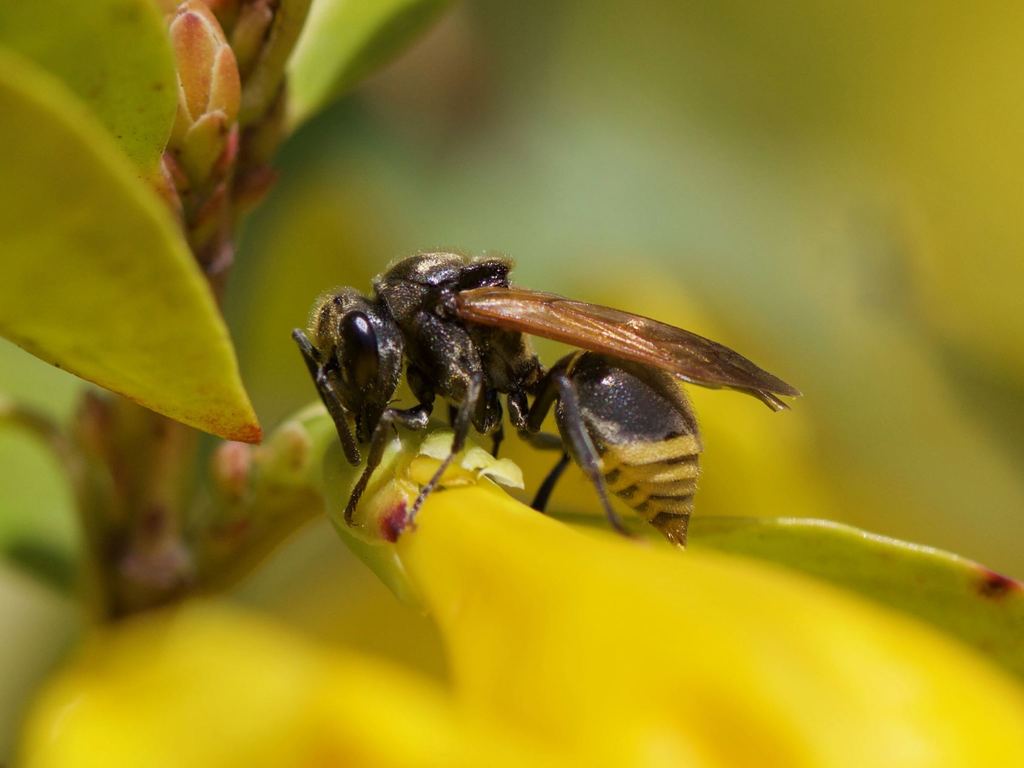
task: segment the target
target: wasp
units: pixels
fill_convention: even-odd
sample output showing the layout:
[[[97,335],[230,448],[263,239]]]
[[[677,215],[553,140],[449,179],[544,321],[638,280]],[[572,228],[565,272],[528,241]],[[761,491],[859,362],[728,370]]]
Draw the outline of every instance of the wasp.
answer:
[[[509,284],[510,260],[442,252],[418,254],[399,260],[374,279],[370,297],[348,287],[323,294],[315,304],[307,330],[292,332],[320,395],[335,424],[347,460],[356,466],[365,454],[366,464],[345,507],[348,522],[396,426],[425,430],[438,396],[447,403],[454,434],[451,450],[406,514],[407,526],[465,443],[471,428],[492,438],[496,454],[504,437],[504,412],[519,435],[537,448],[561,450],[562,455],[540,487],[532,506],[542,511],[570,459],[576,463],[594,485],[608,521],[619,532],[627,532],[609,500],[615,494],[675,543],[684,544],[698,476],[701,443],[697,422],[680,382],[743,391],[777,411],[788,407],[779,397],[798,397],[801,392],[729,348],[691,332],[643,316]],[[529,345],[530,334],[560,341],[580,348],[546,370]],[[407,409],[392,405],[403,375],[417,403]],[[559,435],[543,433],[542,424],[553,407]]]

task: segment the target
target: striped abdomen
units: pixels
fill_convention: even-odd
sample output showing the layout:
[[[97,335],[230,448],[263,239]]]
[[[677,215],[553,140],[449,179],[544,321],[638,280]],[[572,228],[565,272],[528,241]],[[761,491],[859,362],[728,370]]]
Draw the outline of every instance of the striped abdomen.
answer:
[[[602,458],[604,475],[609,490],[624,500],[636,511],[674,543],[685,544],[688,521],[692,512],[699,471],[700,441],[695,433],[667,438],[653,443],[637,442],[606,446]]]
[[[674,543],[684,544],[699,472],[698,458],[701,446],[696,420],[678,380],[670,374],[657,369],[593,353],[582,353],[572,363],[569,374],[578,395],[583,420],[590,436],[602,459],[602,470],[609,490],[619,496]]]

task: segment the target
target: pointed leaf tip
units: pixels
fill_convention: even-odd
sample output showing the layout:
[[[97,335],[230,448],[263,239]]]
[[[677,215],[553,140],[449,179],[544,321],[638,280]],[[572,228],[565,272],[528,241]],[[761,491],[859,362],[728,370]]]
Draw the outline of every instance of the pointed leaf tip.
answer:
[[[0,166],[4,169],[0,197],[0,334],[38,357],[176,420],[223,437],[252,441],[260,439],[257,419],[242,385],[231,340],[210,291],[170,214],[104,129],[61,82],[16,54],[0,52]]]

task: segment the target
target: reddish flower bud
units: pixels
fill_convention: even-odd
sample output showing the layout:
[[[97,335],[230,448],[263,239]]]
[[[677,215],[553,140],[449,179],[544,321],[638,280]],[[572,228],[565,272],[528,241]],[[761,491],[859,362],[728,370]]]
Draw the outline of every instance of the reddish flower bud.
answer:
[[[183,168],[192,182],[198,184],[206,179],[225,147],[231,130],[237,119],[241,94],[239,74],[234,55],[215,16],[202,0],[189,0],[179,5],[170,22],[169,32],[178,70],[179,99],[178,112],[168,147],[178,153]]]
[[[219,445],[213,456],[211,463],[211,472],[214,488],[227,500],[236,502],[242,499],[248,491],[250,483],[252,462],[252,447],[247,444],[236,442],[226,442]]]

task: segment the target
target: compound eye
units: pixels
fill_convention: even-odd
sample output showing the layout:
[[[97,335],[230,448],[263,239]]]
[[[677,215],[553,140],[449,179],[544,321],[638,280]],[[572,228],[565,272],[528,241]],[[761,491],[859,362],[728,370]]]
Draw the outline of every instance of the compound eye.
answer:
[[[364,389],[377,379],[379,363],[379,353],[376,334],[367,316],[361,312],[349,312],[341,321],[340,333],[342,341],[343,356],[342,363],[344,377],[349,384],[359,389]]]

